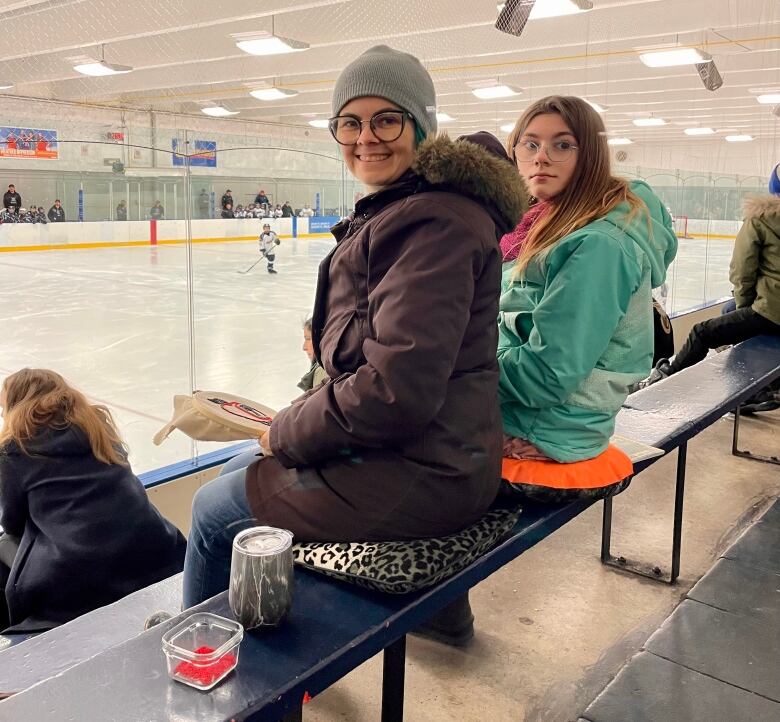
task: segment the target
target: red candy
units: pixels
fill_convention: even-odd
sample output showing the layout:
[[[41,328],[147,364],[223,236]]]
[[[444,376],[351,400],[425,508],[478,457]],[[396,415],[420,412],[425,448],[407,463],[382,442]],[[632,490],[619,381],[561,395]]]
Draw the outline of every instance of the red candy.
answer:
[[[209,664],[196,664],[192,662],[182,662],[178,664],[174,671],[175,675],[179,677],[196,683],[201,686],[208,686],[234,666],[236,662],[236,657],[231,654],[225,654],[220,658]],[[214,652],[213,648],[206,646],[202,646],[195,650],[195,654],[209,654]]]

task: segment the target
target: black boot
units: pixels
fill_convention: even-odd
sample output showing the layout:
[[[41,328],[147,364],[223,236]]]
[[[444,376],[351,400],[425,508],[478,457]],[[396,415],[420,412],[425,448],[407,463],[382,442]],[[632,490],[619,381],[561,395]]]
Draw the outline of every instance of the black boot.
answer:
[[[469,602],[468,592],[451,604],[445,607],[427,622],[411,632],[414,636],[419,636],[452,646],[465,646],[474,635],[473,623],[474,619]]]

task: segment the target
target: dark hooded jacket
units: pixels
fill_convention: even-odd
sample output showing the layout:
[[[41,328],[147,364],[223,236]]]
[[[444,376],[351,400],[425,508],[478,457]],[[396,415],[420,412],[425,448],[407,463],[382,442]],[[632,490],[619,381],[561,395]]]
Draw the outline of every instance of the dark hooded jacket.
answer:
[[[422,142],[410,170],[395,183],[358,201],[354,214],[331,229],[338,243],[320,265],[312,328],[314,352],[331,380],[278,414],[271,427],[270,442],[278,463],[287,468],[315,467],[320,478],[355,510],[353,519],[344,521],[343,538],[438,536],[462,528],[480,517],[495,497],[499,485],[502,437],[497,391],[497,317],[501,272],[500,237],[515,226],[528,206],[523,183],[498,141],[486,133],[459,142],[443,137]],[[402,487],[405,501],[426,513],[410,514],[407,528],[370,525],[376,508],[399,505]],[[247,472],[247,493],[255,515],[263,519],[261,462]]]
[[[26,454],[12,441],[0,449],[0,522],[6,532],[22,539],[4,590],[13,631],[40,631],[59,625],[181,571],[187,545],[181,533],[152,506],[141,483],[128,466],[102,463],[94,457],[85,434],[76,426],[60,430],[44,430],[25,444]]]

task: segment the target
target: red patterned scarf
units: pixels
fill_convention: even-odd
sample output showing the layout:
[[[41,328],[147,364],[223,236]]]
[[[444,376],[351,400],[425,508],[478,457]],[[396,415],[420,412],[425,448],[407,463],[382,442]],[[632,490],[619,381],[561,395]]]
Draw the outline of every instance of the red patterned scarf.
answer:
[[[500,244],[504,262],[515,260],[519,255],[526,241],[528,234],[536,221],[543,217],[550,211],[551,207],[550,203],[546,201],[539,201],[528,210],[524,215],[516,228],[502,237]]]

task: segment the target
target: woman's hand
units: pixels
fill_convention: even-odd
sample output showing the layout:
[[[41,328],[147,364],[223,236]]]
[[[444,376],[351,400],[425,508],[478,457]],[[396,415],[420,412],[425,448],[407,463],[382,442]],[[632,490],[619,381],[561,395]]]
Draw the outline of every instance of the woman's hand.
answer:
[[[266,457],[275,455],[271,449],[270,444],[270,429],[262,433],[259,437],[259,443],[264,456]]]

